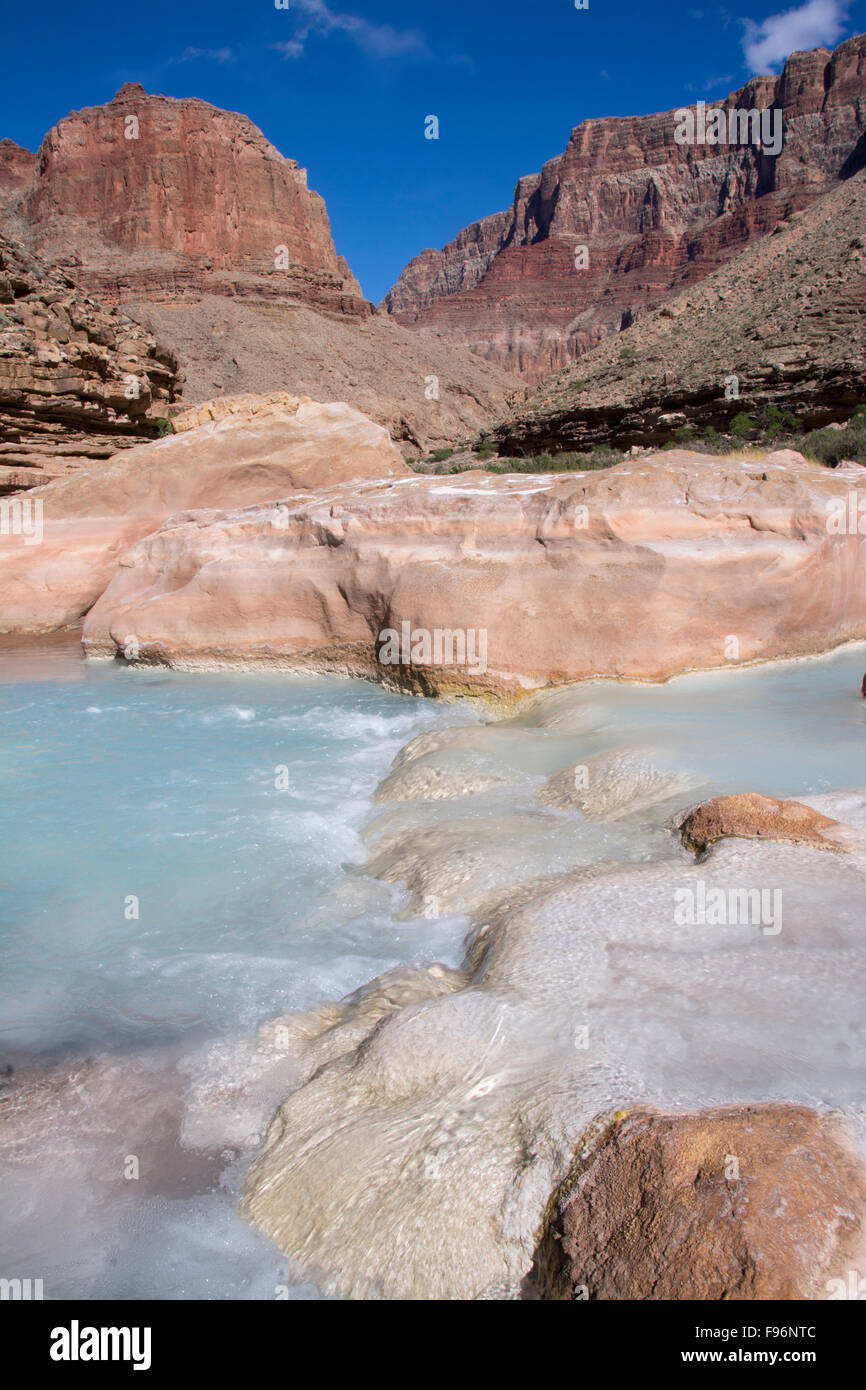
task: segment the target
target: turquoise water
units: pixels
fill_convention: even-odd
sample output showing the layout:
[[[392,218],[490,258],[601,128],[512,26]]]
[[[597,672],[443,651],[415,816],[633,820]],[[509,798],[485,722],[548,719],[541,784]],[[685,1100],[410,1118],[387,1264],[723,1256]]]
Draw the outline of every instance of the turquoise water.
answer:
[[[419,962],[459,941],[459,933],[390,920],[392,890],[366,881],[345,918],[320,909],[344,868],[365,858],[358,834],[374,788],[402,743],[443,715],[426,703],[385,693],[367,683],[281,677],[188,675],[89,665],[84,681],[0,685],[0,745],[2,877],[0,897],[4,965],[0,994],[0,1041],[15,1053],[121,1047],[252,1027],[269,1016],[342,995],[398,962]]]
[[[365,856],[359,835],[374,790],[401,744],[449,712],[363,683],[266,676],[190,676],[80,663],[52,652],[31,681],[32,660],[0,659],[0,1072],[13,1068],[12,1082],[48,1086],[38,1101],[6,1121],[8,1154],[0,1182],[0,1276],[43,1278],[46,1297],[235,1298],[315,1297],[316,1289],[286,1270],[275,1247],[252,1231],[236,1212],[241,1171],[259,1139],[244,1129],[196,1149],[180,1143],[196,1059],[215,1043],[247,1036],[265,1019],[343,995],[397,964],[461,960],[466,921],[394,918],[405,893],[354,873]],[[140,1162],[140,1177],[123,1181],[129,1154]]]
[[[375,789],[400,747],[433,727],[480,721],[481,710],[391,695],[367,683],[274,674],[188,674],[83,663],[59,649],[39,660],[0,653],[0,1073],[11,1066],[10,1097],[21,1080],[37,1100],[6,1106],[7,1156],[0,1193],[0,1276],[44,1278],[47,1297],[273,1298],[285,1287],[292,1298],[317,1297],[305,1271],[292,1270],[236,1213],[241,1174],[260,1141],[231,1093],[233,1054],[264,1020],[344,996],[395,965],[460,964],[468,919],[410,915],[406,890],[360,873]],[[491,753],[513,768],[509,785],[477,798],[387,807],[384,814],[418,825],[454,825],[463,846],[482,830],[529,877],[570,866],[582,837],[589,858],[652,857],[664,838],[658,826],[643,844],[634,828],[594,827],[531,803],[532,786],[560,767],[608,748],[651,748],[701,780],[703,795],[742,789],[790,796],[866,785],[866,707],[859,694],[866,653],[859,646],[818,661],[693,676],[657,688],[598,683],[556,694],[540,722],[529,713],[490,731]],[[131,1154],[141,1160],[141,1177],[125,1182],[122,1165]],[[288,1077],[260,1112],[266,1118],[291,1085]],[[223,1072],[202,1059],[224,1046]],[[495,880],[498,863],[491,849],[487,871]]]

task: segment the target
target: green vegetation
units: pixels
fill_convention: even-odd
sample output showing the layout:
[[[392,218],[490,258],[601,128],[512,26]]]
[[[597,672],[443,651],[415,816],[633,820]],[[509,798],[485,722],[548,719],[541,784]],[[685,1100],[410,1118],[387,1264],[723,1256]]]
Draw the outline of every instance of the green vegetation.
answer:
[[[743,448],[755,452],[792,449],[817,462],[833,467],[844,459],[866,464],[866,407],[865,403],[855,409],[847,425],[806,431],[796,416],[774,405],[761,407],[752,414],[741,412],[735,415],[723,432],[712,426],[699,428],[688,423],[676,429],[672,439],[662,447],[666,450],[684,448],[707,454],[726,455]],[[608,446],[600,446],[588,452],[541,452],[513,457],[498,457],[492,444],[484,442],[474,450],[436,449],[424,462],[409,460],[421,472],[433,472],[438,475],[458,474],[469,468],[482,468],[493,474],[519,473],[524,474],[599,470],[614,466],[627,456],[627,450]],[[431,470],[429,466],[434,459],[437,465]],[[647,444],[647,450],[661,447]]]
[[[769,451],[786,448],[794,450],[811,459],[829,466],[835,466],[844,459],[866,464],[866,403],[856,408],[847,424],[843,428],[827,427],[805,432],[797,416],[774,405],[767,406],[752,415],[742,412],[734,416],[728,427],[727,437],[710,427],[689,439],[689,447],[706,453],[724,453],[731,440]],[[677,430],[677,440],[685,440],[684,430]]]
[[[827,428],[812,431],[804,436],[797,447],[805,455],[832,467],[846,459],[866,465],[866,408],[861,407],[843,430]]]
[[[735,415],[730,424],[730,432],[735,438],[744,439],[756,438],[760,431],[758,423],[753,417],[744,412]]]
[[[157,430],[157,435],[159,438],[176,433],[172,422],[169,418],[163,417],[157,417],[154,422]]]
[[[770,445],[782,438],[792,438],[799,435],[801,427],[798,418],[790,412],[781,409],[773,403],[761,409],[754,417],[742,411],[733,417],[728,430],[735,438],[747,440],[757,440]]]
[[[608,468],[622,461],[624,455],[622,451],[606,447],[600,447],[588,453],[568,452],[553,454],[545,453],[514,458],[502,458],[486,465],[487,471],[500,474],[511,473],[538,473],[594,470]]]

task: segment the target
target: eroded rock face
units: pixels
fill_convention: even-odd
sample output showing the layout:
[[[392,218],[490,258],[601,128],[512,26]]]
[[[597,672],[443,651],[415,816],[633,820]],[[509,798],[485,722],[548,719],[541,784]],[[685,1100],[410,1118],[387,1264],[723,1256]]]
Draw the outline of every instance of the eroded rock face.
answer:
[[[28,501],[43,508],[42,542],[32,545],[25,536],[0,536],[0,631],[48,631],[77,622],[105,589],[128,548],[176,513],[194,513],[188,524],[202,526],[221,509],[285,498],[343,480],[400,476],[410,472],[384,429],[342,403],[327,405],[283,395],[264,409],[241,406],[223,418],[133,450],[34,492]],[[270,510],[275,537],[288,526],[288,510]]]
[[[771,406],[794,416],[802,429],[846,419],[866,394],[866,172],[861,171],[803,212],[777,225],[773,234],[744,249],[703,281],[585,354],[577,364],[544,383],[515,417],[497,427],[493,434],[502,452],[589,447],[614,441],[622,446],[661,444],[682,437],[683,428],[728,430],[735,416]]]
[[[719,103],[726,111],[777,107],[784,115],[784,141],[779,157],[768,156],[753,145],[677,144],[675,112],[636,117],[587,120],[573,130],[565,152],[545,164],[541,173],[519,180],[511,208],[470,226],[440,252],[427,250],[410,262],[384,302],[388,311],[423,334],[439,335],[469,347],[534,382],[559,368],[683,286],[695,283],[756,237],[766,234],[783,218],[806,205],[863,165],[866,36],[848,40],[831,53],[825,49],[791,54],[780,77],[757,77]],[[588,267],[575,270],[575,250],[582,245],[589,251]]]
[[[72,112],[47,134],[35,160],[33,181],[15,210],[33,247],[65,266],[75,266],[80,280],[109,303],[138,298],[173,299],[191,291],[296,300],[338,313],[366,316],[371,310],[333,245],[324,201],[307,187],[306,171],[279,153],[249,119],[197,99],[176,99],[146,93],[139,83],[127,83],[107,105]]]
[[[574,1167],[550,1206],[533,1273],[540,1295],[547,1299],[732,1300],[827,1298],[827,1282],[862,1252],[866,1170],[833,1120],[800,1106],[767,1104],[668,1116],[640,1110],[615,1119],[586,1150],[576,1154]]]
[[[165,416],[180,386],[176,360],[135,322],[91,299],[78,284],[6,235],[0,234],[0,492],[30,487],[66,473],[90,460],[109,458],[120,449],[157,435],[157,417]]]
[[[725,837],[781,840],[833,849],[845,849],[845,830],[839,823],[798,801],[776,799],[751,793],[743,793],[715,798],[702,804],[687,815],[680,827],[683,843],[689,848],[701,853],[710,845]]]
[[[182,666],[266,664],[356,674],[411,691],[519,696],[534,687],[603,675],[657,680],[686,669],[807,654],[866,634],[866,596],[858,580],[866,537],[828,532],[828,505],[841,489],[832,471],[802,463],[747,463],[673,451],[587,475],[410,477],[336,487],[275,514],[274,507],[254,507],[166,524],[133,552],[87,617],[84,640],[93,654],[112,655],[124,633],[137,632],[145,658]],[[438,661],[432,639],[436,632],[463,635],[465,650],[442,639]],[[430,650],[403,645],[403,634],[429,634]]]

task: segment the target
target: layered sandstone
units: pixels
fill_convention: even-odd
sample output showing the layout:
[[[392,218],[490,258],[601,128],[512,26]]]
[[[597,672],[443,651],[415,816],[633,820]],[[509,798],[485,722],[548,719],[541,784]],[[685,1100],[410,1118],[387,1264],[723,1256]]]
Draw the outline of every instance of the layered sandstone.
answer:
[[[862,171],[802,212],[777,225],[773,234],[740,252],[726,266],[586,354],[579,362],[544,383],[517,413],[491,432],[502,452],[589,448],[604,442],[631,445],[661,444],[682,437],[683,428],[727,430],[738,414],[758,413],[771,406],[790,415],[801,430],[846,418],[866,394],[866,173]]]
[[[180,386],[176,360],[135,322],[93,300],[74,281],[7,236],[0,234],[0,491],[12,491],[42,483],[93,460],[110,458],[122,448],[155,436]]]
[[[828,531],[828,509],[839,495],[866,498],[866,485],[785,454],[756,464],[673,451],[601,472],[533,477],[465,474],[455,479],[411,476],[334,486],[302,498],[274,477],[266,505],[241,506],[235,498],[226,512],[175,518],[130,550],[85,619],[84,640],[90,654],[111,655],[135,632],[143,659],[183,666],[272,665],[360,674],[393,686],[424,692],[518,695],[530,687],[600,676],[659,680],[686,669],[801,655],[866,635],[866,596],[859,581],[866,537]],[[74,513],[56,487],[43,494],[49,518],[58,506],[83,522],[99,497],[80,492]],[[12,626],[48,625],[35,592],[18,605]],[[128,456],[115,467],[119,499],[127,497],[131,464]],[[40,566],[35,549],[18,562],[27,570]],[[442,638],[439,653],[429,645],[436,631],[463,639]],[[176,449],[200,433],[179,436]],[[225,430],[230,420],[205,430]]]
[[[32,181],[10,212],[31,245],[64,267],[74,268],[80,281],[110,304],[136,298],[160,300],[210,292],[256,299],[303,302],[337,313],[366,316],[371,310],[335,249],[323,199],[307,187],[306,171],[280,154],[249,119],[197,99],[178,99],[148,94],[139,83],[127,83],[107,105],[71,113],[48,132],[34,161]]]
[[[823,49],[791,54],[780,77],[757,77],[718,104],[724,111],[778,109],[783,117],[783,146],[776,158],[752,144],[677,144],[675,113],[587,120],[573,130],[565,152],[518,182],[511,208],[470,226],[440,252],[426,250],[409,264],[383,303],[391,314],[420,333],[464,345],[532,381],[562,367],[681,288],[696,283],[746,245],[862,167],[866,157],[866,35],[843,42],[833,53]],[[575,251],[586,246],[589,266],[576,270]]]
[[[34,177],[35,155],[6,137],[0,140],[0,209],[5,215],[31,187]]]

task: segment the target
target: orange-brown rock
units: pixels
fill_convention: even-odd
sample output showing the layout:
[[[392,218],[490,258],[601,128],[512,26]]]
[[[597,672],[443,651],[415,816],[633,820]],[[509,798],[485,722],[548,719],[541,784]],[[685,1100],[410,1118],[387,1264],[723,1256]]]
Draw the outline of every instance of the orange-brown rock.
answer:
[[[5,213],[8,208],[16,203],[32,184],[34,172],[35,155],[7,138],[3,138],[0,142],[0,209]]]
[[[752,793],[741,793],[715,798],[700,805],[686,816],[680,827],[683,843],[694,852],[702,852],[710,845],[725,837],[782,840],[824,848],[839,849],[844,847],[844,829],[839,823],[798,801],[777,799]]]
[[[752,144],[677,144],[675,112],[587,120],[573,130],[564,153],[547,162],[540,173],[519,180],[511,208],[469,226],[440,252],[427,249],[409,263],[383,303],[391,314],[418,331],[464,345],[534,382],[563,366],[676,291],[703,278],[735,252],[866,164],[866,35],[847,40],[832,53],[824,49],[792,53],[779,77],[759,76],[718,103],[726,111],[777,108],[784,118],[783,147],[776,158]],[[576,270],[575,250],[587,247],[589,266]]]
[[[668,1116],[640,1110],[615,1118],[588,1150],[578,1152],[571,1172],[550,1205],[533,1272],[540,1296],[547,1299],[638,1300],[749,1300],[827,1298],[830,1279],[845,1276],[853,1261],[863,1261],[866,1169],[833,1121],[799,1105],[767,1104]]]
[[[70,277],[52,267],[10,237],[0,233],[0,492],[16,491],[58,477],[91,460],[109,458],[121,448],[158,435],[158,418],[166,417],[180,385],[175,357],[129,318],[94,301]]]

